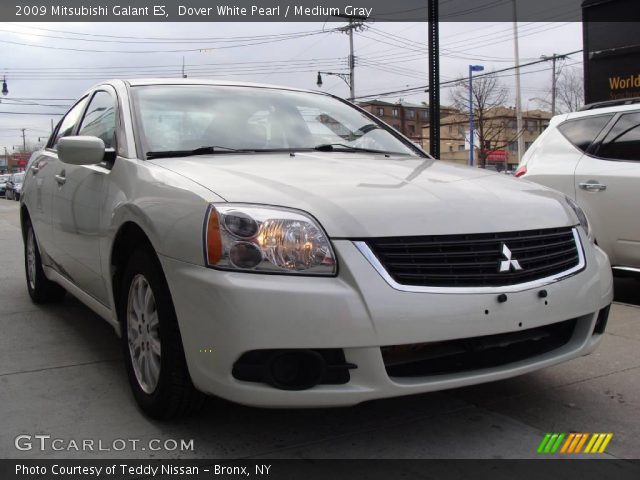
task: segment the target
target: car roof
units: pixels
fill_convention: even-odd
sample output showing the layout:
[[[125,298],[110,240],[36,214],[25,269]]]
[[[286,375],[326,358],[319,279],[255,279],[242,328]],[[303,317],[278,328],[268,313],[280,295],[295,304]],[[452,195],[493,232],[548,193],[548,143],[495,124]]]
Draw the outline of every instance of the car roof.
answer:
[[[213,80],[201,78],[131,78],[127,79],[115,79],[98,84],[90,89],[94,89],[100,85],[117,83],[122,82],[131,86],[171,85],[201,85],[224,86],[236,86],[277,89],[320,94],[327,94],[316,90],[304,89],[288,86],[268,84],[225,80]]]
[[[635,104],[621,105],[616,105],[608,107],[604,107],[592,108],[588,110],[579,111],[570,113],[566,115],[567,119],[579,118],[583,117],[622,112],[631,111],[635,111],[640,109],[640,104],[636,103]]]

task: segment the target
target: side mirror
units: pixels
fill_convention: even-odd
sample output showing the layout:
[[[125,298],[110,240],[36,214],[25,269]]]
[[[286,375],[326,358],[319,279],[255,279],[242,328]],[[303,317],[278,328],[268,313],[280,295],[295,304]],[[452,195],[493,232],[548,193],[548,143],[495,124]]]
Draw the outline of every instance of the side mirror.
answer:
[[[105,145],[102,139],[92,136],[71,136],[61,138],[57,145],[58,158],[64,163],[76,165],[92,165],[100,163],[105,159]]]

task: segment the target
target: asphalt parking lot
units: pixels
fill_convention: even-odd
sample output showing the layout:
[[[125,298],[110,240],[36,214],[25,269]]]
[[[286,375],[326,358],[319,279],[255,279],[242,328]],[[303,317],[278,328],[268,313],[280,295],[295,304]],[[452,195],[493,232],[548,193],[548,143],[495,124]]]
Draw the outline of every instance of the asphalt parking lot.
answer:
[[[62,304],[38,306],[31,303],[25,285],[17,202],[0,200],[0,458],[97,458],[102,457],[223,458],[535,458],[537,446],[546,432],[611,432],[614,436],[603,457],[637,458],[640,445],[640,283],[632,279],[616,279],[617,291],[605,339],[596,353],[552,368],[505,381],[437,393],[373,402],[346,409],[272,410],[250,408],[211,398],[200,415],[184,420],[163,423],[147,419],[137,410],[126,380],[118,339],[110,326],[69,295]],[[150,439],[193,439],[194,451],[160,451],[138,450],[78,452],[72,451],[18,451],[13,442],[19,434],[45,434],[68,440],[95,439],[112,446],[114,439],[140,439],[141,445]]]

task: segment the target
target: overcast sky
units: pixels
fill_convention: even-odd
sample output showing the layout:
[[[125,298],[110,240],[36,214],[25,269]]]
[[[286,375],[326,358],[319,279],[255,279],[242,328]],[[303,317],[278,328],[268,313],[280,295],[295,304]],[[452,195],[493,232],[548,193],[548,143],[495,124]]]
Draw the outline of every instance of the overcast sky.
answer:
[[[27,128],[27,141],[34,142],[49,135],[52,118],[56,123],[60,117],[50,113],[64,113],[68,105],[92,85],[108,78],[130,78],[144,76],[180,76],[183,59],[187,76],[267,83],[316,89],[316,71],[347,72],[348,36],[334,30],[340,23],[300,23],[50,23],[16,24],[0,23],[1,68],[10,92],[0,106],[0,149],[6,146],[10,153],[14,147],[22,144],[20,128]],[[376,23],[355,34],[357,97],[427,84],[427,23]],[[512,66],[514,56],[512,23],[442,23],[440,27],[441,43],[441,81],[467,76],[469,63],[484,65],[486,72]],[[536,60],[542,55],[560,54],[582,49],[582,28],[580,23],[527,23],[519,23],[521,63]],[[537,107],[536,97],[548,96],[551,80],[550,63],[543,63],[522,69],[523,109]],[[338,77],[325,77],[322,90],[348,97],[348,87]],[[385,101],[427,102],[427,94],[418,92],[378,97]],[[565,60],[563,68],[582,68],[582,56],[581,52]],[[501,79],[509,88],[514,86],[513,72],[506,72]],[[448,88],[441,92],[443,104],[448,102]],[[45,115],[18,115],[5,112],[41,113]]]

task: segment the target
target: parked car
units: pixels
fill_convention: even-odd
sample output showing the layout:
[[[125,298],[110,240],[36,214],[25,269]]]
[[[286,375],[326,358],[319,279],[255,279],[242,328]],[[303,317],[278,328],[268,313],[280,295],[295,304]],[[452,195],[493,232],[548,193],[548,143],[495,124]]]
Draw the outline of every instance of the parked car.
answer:
[[[21,194],[22,186],[25,176],[25,172],[12,174],[6,185],[5,198],[13,200],[19,200]]]
[[[28,292],[35,303],[60,300],[66,289],[120,331],[129,381],[137,403],[151,417],[168,418],[196,408],[207,393],[252,406],[309,407],[350,405],[372,399],[432,391],[509,378],[591,353],[602,339],[612,295],[611,267],[605,254],[593,244],[590,228],[577,204],[560,193],[506,176],[436,161],[392,128],[360,108],[328,94],[271,86],[186,79],[142,80],[104,82],[85,93],[59,123],[45,149],[31,158],[20,205]]]
[[[608,255],[615,271],[640,276],[640,217],[637,212],[640,201],[640,104],[640,99],[599,103],[586,107],[583,111],[557,116],[552,119],[549,126],[524,155],[520,168],[516,176],[559,190],[576,202],[584,211],[593,230],[596,242]]]
[[[5,174],[2,175],[0,175],[0,196],[5,196],[6,194],[6,185],[11,175]]]

